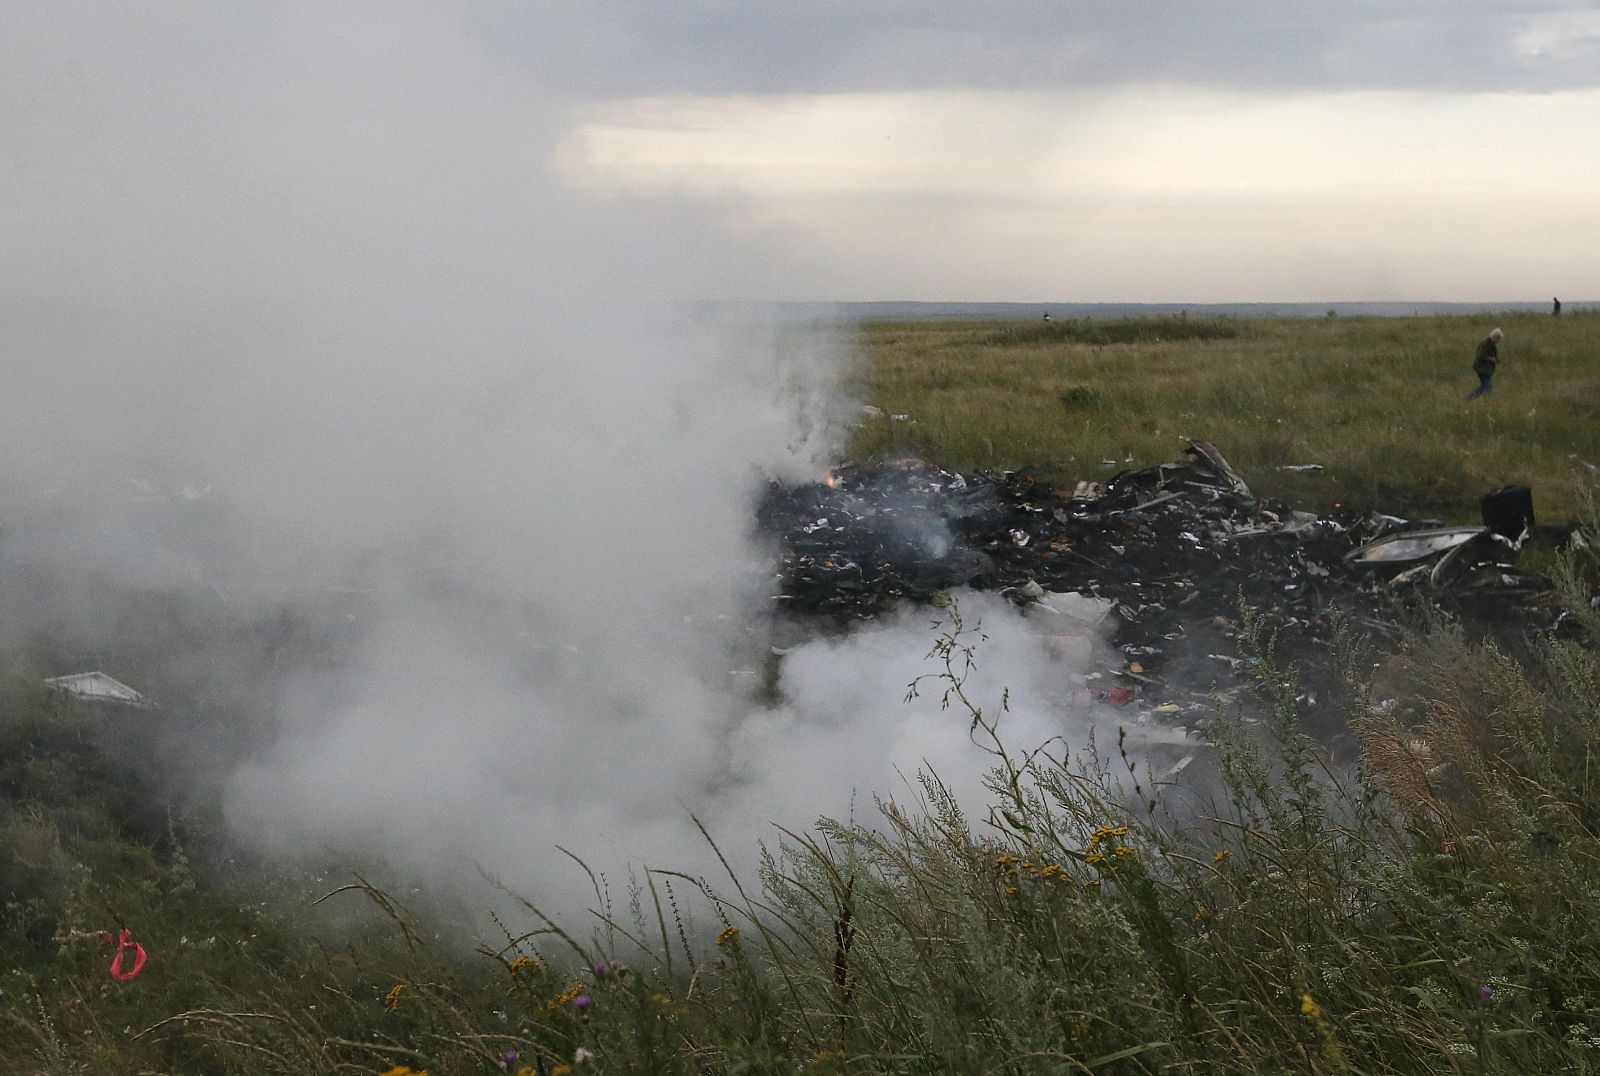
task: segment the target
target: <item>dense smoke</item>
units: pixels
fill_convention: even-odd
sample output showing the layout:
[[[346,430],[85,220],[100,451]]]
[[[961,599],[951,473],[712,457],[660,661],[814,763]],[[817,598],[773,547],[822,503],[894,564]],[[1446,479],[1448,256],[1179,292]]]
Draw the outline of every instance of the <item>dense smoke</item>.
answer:
[[[384,857],[415,878],[474,898],[481,866],[539,902],[570,909],[584,888],[557,843],[606,866],[699,864],[706,857],[689,819],[694,812],[744,855],[773,820],[798,827],[873,794],[895,794],[927,763],[975,800],[988,758],[968,743],[966,716],[901,701],[934,636],[921,615],[856,640],[808,642],[784,659],[776,708],[757,704],[770,570],[751,536],[752,500],[768,477],[818,475],[837,444],[837,386],[849,348],[826,336],[691,313],[693,261],[711,256],[717,239],[693,219],[626,217],[548,181],[546,153],[563,114],[558,77],[514,66],[463,18],[382,10],[340,17],[289,6],[253,18],[158,6],[114,13],[54,4],[23,17],[4,53],[8,130],[17,139],[0,327],[8,380],[0,405],[1,487],[16,523],[6,553],[33,573],[119,586],[200,588],[233,607],[292,594],[340,593],[359,599],[337,662],[273,670],[264,725],[227,737],[226,812],[242,837],[275,850]],[[1056,704],[1071,688],[1012,612],[971,599],[993,638],[978,687],[991,703],[1010,685],[1019,746],[1079,729]],[[8,625],[63,616],[48,603],[74,590],[41,585],[7,610]],[[150,517],[189,512],[181,537]]]

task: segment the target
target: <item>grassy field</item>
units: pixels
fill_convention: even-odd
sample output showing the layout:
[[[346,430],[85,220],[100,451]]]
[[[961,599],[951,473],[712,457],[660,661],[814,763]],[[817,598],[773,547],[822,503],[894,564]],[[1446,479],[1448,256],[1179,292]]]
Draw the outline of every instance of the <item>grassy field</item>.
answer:
[[[929,774],[920,799],[788,837],[757,877],[703,879],[652,869],[614,906],[596,885],[595,917],[569,935],[533,911],[487,935],[477,957],[435,940],[461,924],[414,915],[337,865],[327,874],[248,859],[230,843],[208,790],[176,791],[96,714],[44,692],[48,653],[0,653],[0,1074],[494,1074],[975,1074],[1600,1073],[1600,654],[1589,644],[1540,640],[1515,657],[1443,630],[1414,635],[1380,696],[1364,679],[1388,653],[1347,632],[1333,653],[1361,763],[1337,770],[1303,730],[1302,691],[1243,609],[1239,645],[1259,674],[1248,698],[1257,724],[1219,702],[1210,733],[1220,778],[1210,791],[1161,784],[1107,743],[1100,754],[1054,755],[1007,742],[1004,711],[951,706],[994,762],[991,811],[966,818]],[[960,469],[1048,463],[1063,480],[1171,459],[1183,435],[1213,440],[1259,491],[1313,504],[1364,502],[1398,512],[1471,518],[1480,491],[1510,481],[1531,483],[1546,519],[1575,510],[1576,455],[1599,463],[1600,377],[1587,366],[1600,317],[1508,317],[1499,391],[1469,406],[1469,356],[1491,319],[884,325],[865,330],[873,365],[860,397],[910,421],[867,420],[852,449],[857,459],[912,452]],[[279,622],[219,627],[200,620],[180,632],[143,628],[138,682],[177,685],[199,667],[232,684],[296,634]],[[1600,556],[1593,545],[1555,566],[1577,636],[1600,637],[1591,584]],[[938,687],[959,689],[969,648],[984,645],[947,612],[932,643]],[[152,956],[137,980],[113,982],[105,932],[128,926]],[[246,724],[248,691],[179,700],[220,729]],[[1328,469],[1310,477],[1275,468],[1307,461]]]
[[[1175,457],[1185,436],[1212,441],[1257,491],[1317,509],[1340,503],[1465,521],[1474,518],[1480,493],[1507,483],[1530,484],[1543,519],[1571,518],[1582,468],[1571,455],[1600,465],[1600,315],[1392,319],[1087,321],[1038,323],[883,323],[866,326],[863,338],[871,359],[860,398],[910,420],[875,419],[864,424],[850,449],[857,460],[915,453],[959,470],[1042,466],[1059,480],[1103,477],[1125,466],[1146,466]],[[1505,330],[1495,393],[1474,402],[1462,399],[1478,383],[1470,368],[1475,345],[1497,324]],[[1279,470],[1281,465],[1321,463],[1327,470],[1312,475]]]

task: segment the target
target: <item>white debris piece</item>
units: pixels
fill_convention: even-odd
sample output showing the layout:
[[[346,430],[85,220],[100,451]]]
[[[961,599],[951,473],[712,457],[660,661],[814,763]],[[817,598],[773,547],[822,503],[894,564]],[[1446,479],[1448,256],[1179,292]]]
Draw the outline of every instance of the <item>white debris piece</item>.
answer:
[[[51,688],[64,693],[80,701],[113,704],[138,708],[151,708],[154,704],[138,691],[102,672],[92,671],[45,679],[44,683]]]
[[[1110,601],[1074,592],[1047,592],[1037,602],[1038,608],[1086,626],[1094,626],[1104,620],[1113,605]]]

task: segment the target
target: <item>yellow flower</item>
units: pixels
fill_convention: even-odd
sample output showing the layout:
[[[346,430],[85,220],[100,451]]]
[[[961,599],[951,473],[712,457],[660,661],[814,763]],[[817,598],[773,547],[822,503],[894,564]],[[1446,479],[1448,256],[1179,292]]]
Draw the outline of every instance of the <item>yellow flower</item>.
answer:
[[[412,1070],[409,1066],[399,1065],[385,1072],[380,1076],[428,1076],[426,1070],[416,1071]]]
[[[536,1070],[531,1066],[521,1066],[517,1071],[516,1076],[538,1076]]]
[[[1081,1040],[1087,1037],[1090,1033],[1092,1029],[1092,1025],[1089,1019],[1083,1019],[1075,1024],[1069,1031],[1070,1037],[1074,1040]]]
[[[719,947],[737,944],[739,937],[739,931],[736,927],[729,926],[720,932],[714,943]]]
[[[1323,1015],[1320,1007],[1312,998],[1308,993],[1302,994],[1300,1009],[1301,1013],[1315,1020]]]
[[[1041,869],[1039,872],[1040,878],[1046,878],[1060,875],[1062,869],[1060,864],[1052,864]]]
[[[406,989],[405,983],[398,983],[387,993],[384,1003],[387,1010],[394,1011],[397,1007],[401,998]]]
[[[572,1076],[574,1070],[572,1066],[567,1064],[561,1064],[553,1067],[550,1071],[550,1076]]]
[[[994,865],[998,868],[1021,862],[1017,856],[1007,854],[998,856],[994,859]]]
[[[1008,886],[1005,891],[1005,895],[1010,896],[1015,896],[1018,892],[1018,888],[1015,886]]]
[[[1089,864],[1096,864],[1100,862],[1105,858],[1105,854],[1098,851],[1089,853],[1085,858],[1085,862]]]
[[[1120,858],[1126,858],[1136,854],[1135,848],[1127,846],[1120,846],[1115,849],[1116,856]]]
[[[1102,825],[1092,833],[1088,843],[1087,851],[1094,852],[1101,844],[1114,843],[1114,838],[1125,837],[1129,831],[1127,826],[1116,826]]]
[[[574,984],[565,991],[549,1001],[546,1006],[549,1011],[560,1011],[571,1005],[575,999],[585,992],[586,984],[580,981]]]
[[[1232,852],[1228,850],[1222,850],[1215,853],[1213,857],[1213,865],[1220,864],[1232,857]]]
[[[509,966],[510,971],[514,976],[525,969],[537,970],[539,964],[532,958],[525,955],[519,955]]]

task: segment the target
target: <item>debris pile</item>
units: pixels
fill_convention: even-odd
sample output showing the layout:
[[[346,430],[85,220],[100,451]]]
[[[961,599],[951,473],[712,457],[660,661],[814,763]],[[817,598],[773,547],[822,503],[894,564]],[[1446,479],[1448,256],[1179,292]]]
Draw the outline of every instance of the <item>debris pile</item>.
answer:
[[[875,616],[903,602],[933,603],[954,586],[999,591],[1022,605],[1051,610],[1067,595],[1082,595],[1109,612],[1105,630],[1127,663],[1119,673],[1129,690],[1159,697],[1161,683],[1213,684],[1220,670],[1239,670],[1248,660],[1237,655],[1237,618],[1242,602],[1258,610],[1290,660],[1331,643],[1336,617],[1367,633],[1398,638],[1407,613],[1426,606],[1447,616],[1478,615],[1504,625],[1535,626],[1552,616],[1545,578],[1515,574],[1520,539],[1488,527],[1449,528],[1377,513],[1310,514],[1257,496],[1211,444],[1191,441],[1180,460],[1059,491],[1026,470],[959,475],[916,460],[838,470],[821,484],[771,487],[759,511],[759,525],[782,542],[776,604],[792,618],[843,623]],[[1507,517],[1503,498],[1494,502],[1497,521]]]

